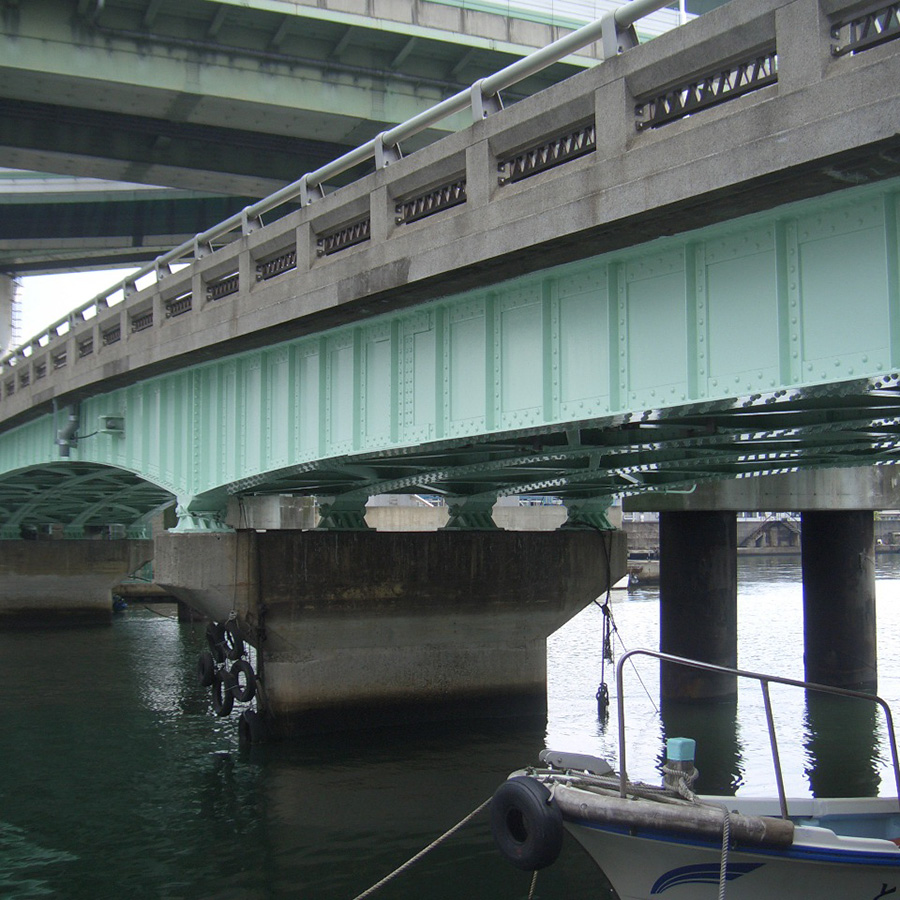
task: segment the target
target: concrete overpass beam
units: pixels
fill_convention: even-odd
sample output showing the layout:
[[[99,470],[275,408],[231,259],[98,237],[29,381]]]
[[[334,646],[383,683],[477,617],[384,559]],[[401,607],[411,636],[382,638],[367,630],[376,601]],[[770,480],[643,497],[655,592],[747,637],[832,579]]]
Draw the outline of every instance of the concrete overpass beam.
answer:
[[[844,688],[868,691],[877,690],[877,665],[875,597],[874,514],[867,510],[809,511],[801,513],[804,623],[804,655],[806,680]]]
[[[283,736],[309,731],[426,720],[546,713],[546,638],[598,596],[625,572],[625,534],[593,531],[496,532],[239,532],[235,534],[157,535],[154,573],[158,584],[217,621],[224,621],[233,610],[260,651],[260,668],[275,729]]]
[[[737,664],[737,587],[736,514],[729,512],[708,511],[704,512],[665,512],[660,514],[660,648],[662,652],[734,668]],[[722,699],[736,696],[737,686],[735,677],[700,672],[692,669],[664,664],[661,668],[660,698],[665,701]]]

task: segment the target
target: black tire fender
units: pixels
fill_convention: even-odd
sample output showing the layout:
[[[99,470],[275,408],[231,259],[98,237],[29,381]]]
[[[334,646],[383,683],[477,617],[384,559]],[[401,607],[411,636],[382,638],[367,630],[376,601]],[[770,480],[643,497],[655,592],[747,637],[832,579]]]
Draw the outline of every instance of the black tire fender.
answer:
[[[225,669],[217,671],[213,685],[212,705],[217,717],[227,717],[231,712],[235,703],[234,688],[236,683],[233,675]]]
[[[211,622],[207,625],[206,632],[206,637],[210,652],[215,662],[220,663],[224,662],[225,658],[225,647],[224,626],[219,623]]]
[[[561,852],[564,830],[561,811],[552,800],[550,791],[545,785],[528,776],[516,776],[503,783],[493,795],[490,808],[491,832],[501,855],[518,868],[529,871],[534,871],[552,864]]]
[[[231,619],[225,624],[223,632],[224,652],[229,660],[238,660],[244,655],[244,641],[240,631],[240,627],[235,619]]]
[[[239,659],[232,664],[230,671],[231,675],[234,677],[235,685],[233,692],[236,701],[244,703],[252,700],[256,693],[256,677],[252,666],[248,660]],[[240,675],[244,675],[244,684],[242,688]]]
[[[211,651],[204,651],[199,655],[197,672],[199,684],[207,688],[213,684],[215,677],[215,663]]]

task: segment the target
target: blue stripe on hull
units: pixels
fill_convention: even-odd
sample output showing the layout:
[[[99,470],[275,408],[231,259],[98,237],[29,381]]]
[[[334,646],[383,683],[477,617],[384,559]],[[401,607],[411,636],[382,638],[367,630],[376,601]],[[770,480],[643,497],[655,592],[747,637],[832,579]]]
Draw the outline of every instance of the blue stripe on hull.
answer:
[[[736,848],[741,854],[814,863],[825,863],[854,866],[878,866],[894,868],[900,868],[900,853],[858,850],[842,850],[834,848],[798,847],[780,850],[741,845]],[[587,821],[566,818],[573,824],[593,830],[634,837],[666,843],[702,848],[716,852],[720,852],[720,844],[691,838],[678,834],[604,825]]]

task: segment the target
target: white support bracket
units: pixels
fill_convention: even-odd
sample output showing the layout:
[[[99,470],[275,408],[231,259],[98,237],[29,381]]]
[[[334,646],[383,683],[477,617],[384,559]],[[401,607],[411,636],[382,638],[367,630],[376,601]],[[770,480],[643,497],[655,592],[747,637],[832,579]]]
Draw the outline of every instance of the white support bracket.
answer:
[[[199,241],[199,235],[194,238],[193,245],[193,255],[195,260],[199,260],[213,253],[213,249],[210,243],[203,241]]]
[[[402,159],[402,152],[399,144],[386,144],[384,138],[386,132],[381,132],[376,137],[374,141],[374,149],[375,165],[376,169],[382,169],[392,163]]]
[[[242,235],[248,235],[264,226],[260,216],[252,216],[248,214],[247,207],[241,211],[241,231]]]
[[[471,88],[471,108],[473,121],[480,121],[497,112],[501,111],[503,107],[502,99],[499,93],[490,94],[486,94],[483,89],[483,83],[485,79],[480,79],[473,84]]]
[[[309,172],[300,178],[300,189],[299,193],[300,205],[305,208],[313,202],[325,198],[324,190],[321,184],[308,185]]]
[[[601,17],[603,59],[609,59],[622,53],[626,50],[638,46],[639,43],[634,25],[628,25],[621,29],[615,18],[616,8],[608,12]]]

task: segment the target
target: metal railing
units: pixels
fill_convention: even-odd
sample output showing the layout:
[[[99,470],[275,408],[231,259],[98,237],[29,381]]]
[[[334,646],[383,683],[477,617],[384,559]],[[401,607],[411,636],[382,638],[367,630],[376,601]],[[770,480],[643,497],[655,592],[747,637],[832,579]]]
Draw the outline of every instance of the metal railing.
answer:
[[[158,284],[171,271],[170,266],[190,255],[195,259],[207,254],[213,242],[235,231],[247,234],[259,227],[262,216],[288,203],[298,202],[302,208],[324,196],[324,184],[364,163],[373,161],[378,169],[401,157],[400,144],[453,115],[470,108],[475,122],[502,108],[501,92],[538,73],[597,40],[601,40],[605,59],[635,44],[633,26],[637,21],[672,4],[674,0],[632,0],[596,20],[498,71],[402,123],[379,134],[367,142],[249,206],[154,259],[28,340],[25,344],[0,357],[0,367],[21,357],[28,346],[39,347],[85,320],[85,313],[108,308],[110,297],[121,290],[126,298],[136,291],[136,281],[148,275],[154,275]]]
[[[900,802],[900,766],[892,714],[887,702],[876,695],[809,682],[715,665],[646,649],[636,649],[626,652],[619,658],[616,669],[619,755],[620,796],[624,798],[627,793],[624,682],[623,670],[626,661],[637,655],[647,656],[664,662],[708,672],[756,680],[761,686],[781,812],[783,818],[788,818],[788,808],[768,685],[775,684],[797,687],[816,692],[868,701],[880,705],[885,717],[890,746],[896,790]]]

